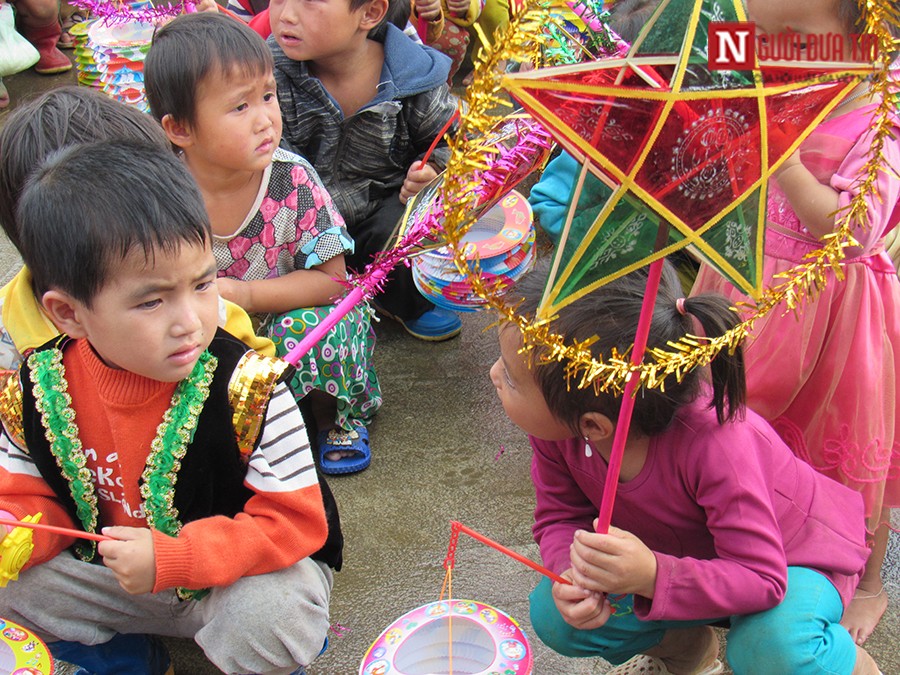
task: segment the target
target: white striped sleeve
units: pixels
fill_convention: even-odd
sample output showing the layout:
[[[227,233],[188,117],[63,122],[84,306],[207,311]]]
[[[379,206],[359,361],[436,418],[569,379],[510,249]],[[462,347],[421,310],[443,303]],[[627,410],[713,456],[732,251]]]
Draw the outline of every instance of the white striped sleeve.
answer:
[[[28,452],[14,443],[9,436],[4,427],[0,435],[0,466],[10,473],[15,474],[23,474],[40,478],[40,474]]]
[[[318,482],[307,432],[302,415],[291,392],[284,383],[278,383],[268,404],[262,436],[248,463],[246,482],[255,491],[272,493],[294,491],[317,484]]]

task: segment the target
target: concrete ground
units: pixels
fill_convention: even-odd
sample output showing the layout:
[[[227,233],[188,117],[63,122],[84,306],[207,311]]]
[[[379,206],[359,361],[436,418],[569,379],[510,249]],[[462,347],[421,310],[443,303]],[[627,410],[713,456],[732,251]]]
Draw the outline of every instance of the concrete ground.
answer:
[[[370,645],[384,629],[406,612],[439,598],[444,577],[443,566],[450,535],[450,521],[454,519],[532,560],[540,560],[530,532],[534,496],[529,475],[530,450],[525,436],[506,419],[487,374],[498,353],[492,314],[463,314],[464,330],[459,338],[440,344],[423,343],[406,335],[396,323],[385,320],[377,324],[376,364],[386,402],[371,428],[372,466],[360,474],[329,479],[339,503],[346,543],[344,570],[337,574],[330,613],[334,624],[329,649],[307,670],[312,675],[353,675]],[[528,567],[464,535],[460,536],[451,594],[490,604],[516,618],[529,638],[535,655],[534,675],[583,675],[607,672],[609,665],[598,659],[569,659],[549,651],[533,636],[528,616],[528,594],[540,577]],[[900,675],[900,537],[892,534],[884,576],[891,605],[867,646],[886,675]],[[74,81],[74,73],[44,78],[28,71],[5,79],[15,103],[49,88]],[[169,641],[178,675],[204,675],[217,672],[190,641]],[[5,282],[19,268],[18,256],[5,239],[0,236],[0,281]],[[0,111],[0,127],[9,114]]]

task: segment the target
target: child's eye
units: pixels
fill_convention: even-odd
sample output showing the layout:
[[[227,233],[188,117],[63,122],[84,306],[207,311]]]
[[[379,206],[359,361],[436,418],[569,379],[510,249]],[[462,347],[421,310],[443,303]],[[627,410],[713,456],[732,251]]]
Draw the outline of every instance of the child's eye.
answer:
[[[515,389],[515,386],[505,366],[504,365],[503,371],[503,375],[506,383],[510,388]]]
[[[247,103],[240,103],[242,104],[238,104],[235,108],[236,111],[242,111],[246,109],[247,109],[248,105]]]
[[[152,309],[159,306],[163,302],[159,299],[153,299],[155,300],[150,300],[139,304],[138,307],[140,309]]]
[[[276,99],[276,93],[274,92],[268,92],[264,95],[264,99],[266,102],[270,102]]]
[[[201,282],[197,285],[196,289],[199,293],[210,289],[214,284],[214,280],[209,280],[207,281]]]

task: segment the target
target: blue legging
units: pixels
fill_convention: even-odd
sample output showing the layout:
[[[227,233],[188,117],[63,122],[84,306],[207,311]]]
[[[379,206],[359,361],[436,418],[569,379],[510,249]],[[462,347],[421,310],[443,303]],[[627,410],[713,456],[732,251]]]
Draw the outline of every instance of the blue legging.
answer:
[[[838,592],[826,577],[808,568],[789,566],[787,591],[783,601],[775,608],[754,614],[730,616],[731,627],[727,637],[727,661],[737,675],[770,675],[774,673],[790,673],[794,675],[851,675],[856,659],[856,647],[848,631],[839,624],[844,609]],[[576,629],[565,622],[557,610],[551,594],[551,582],[544,578],[530,596],[531,622],[538,637],[556,652],[573,657],[601,657],[616,665],[659,644],[667,630],[714,623],[717,619],[697,621],[641,621],[634,615],[633,596],[609,596],[614,612],[605,625],[598,629],[585,631]]]

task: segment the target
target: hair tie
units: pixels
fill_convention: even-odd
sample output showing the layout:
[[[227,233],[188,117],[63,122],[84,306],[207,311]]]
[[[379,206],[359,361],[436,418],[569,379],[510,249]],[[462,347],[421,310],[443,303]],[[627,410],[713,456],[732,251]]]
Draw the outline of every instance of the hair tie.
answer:
[[[679,297],[675,302],[676,308],[680,315],[686,315],[687,311],[686,310],[685,303],[686,299],[683,297]]]

